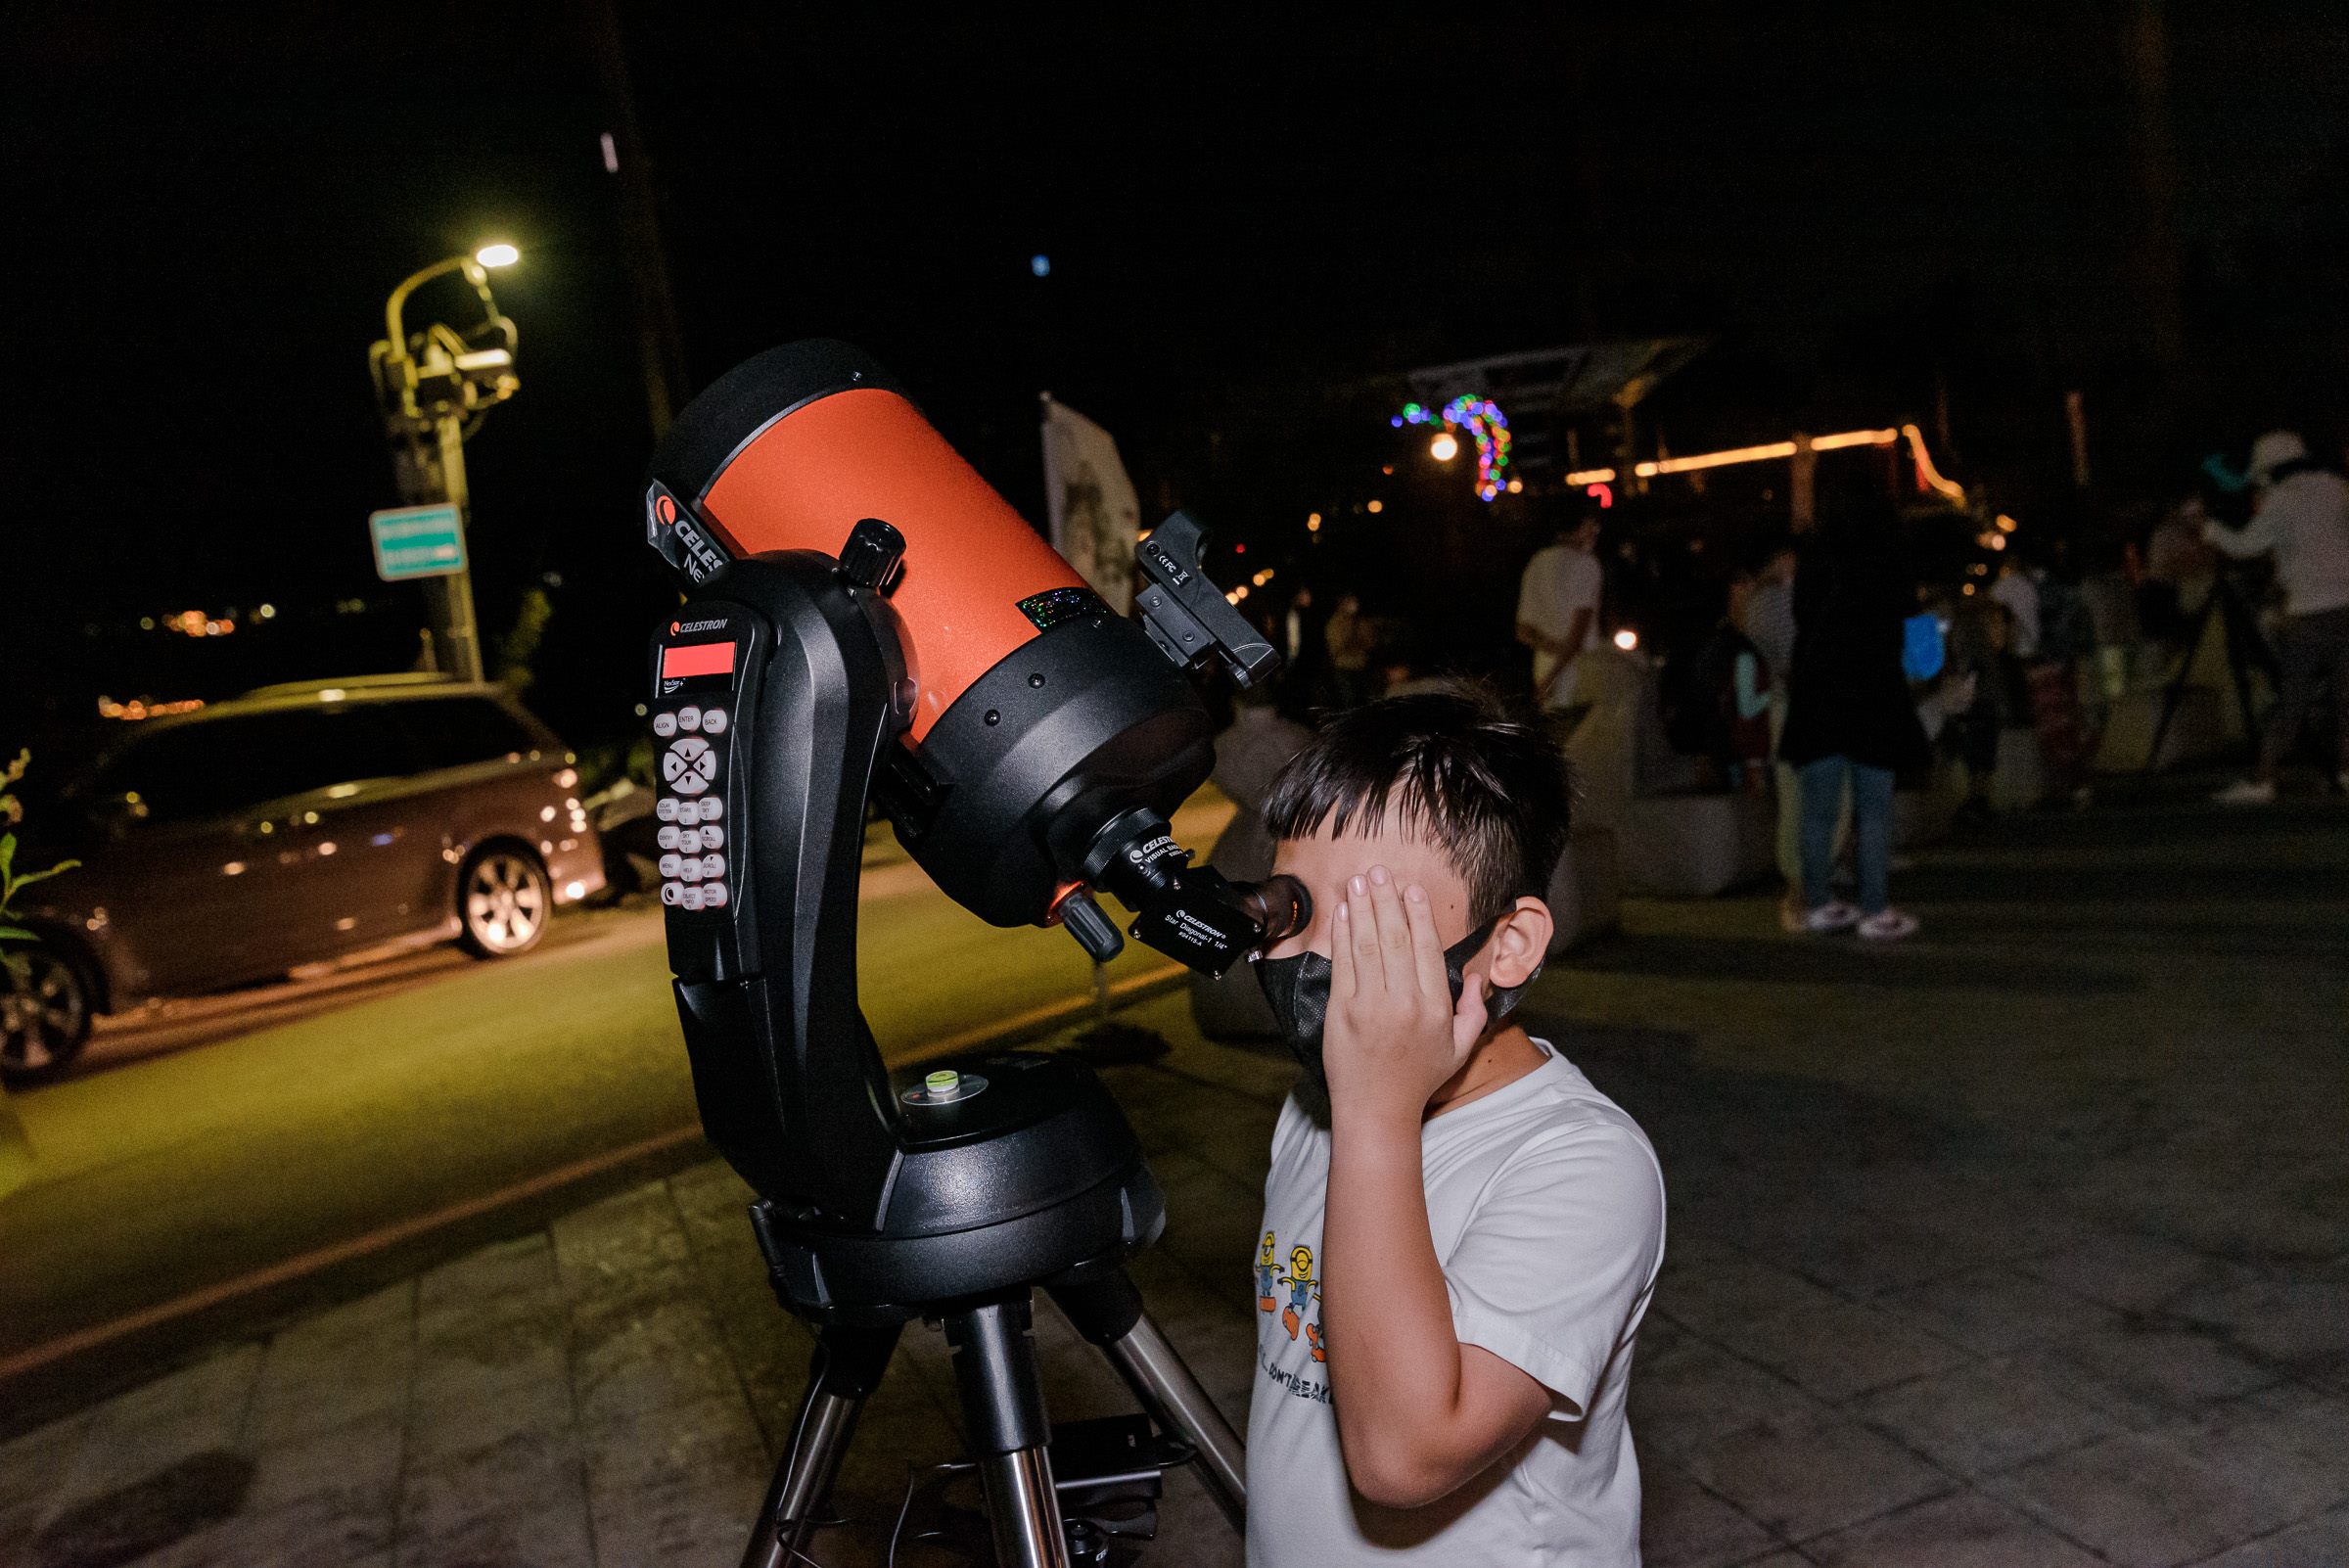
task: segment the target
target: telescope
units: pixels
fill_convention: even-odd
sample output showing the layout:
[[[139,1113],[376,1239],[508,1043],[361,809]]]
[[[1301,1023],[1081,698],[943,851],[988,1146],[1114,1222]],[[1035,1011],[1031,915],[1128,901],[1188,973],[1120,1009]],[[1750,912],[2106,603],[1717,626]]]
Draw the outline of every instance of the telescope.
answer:
[[[1165,1200],[1122,1113],[1089,1069],[1061,1055],[1001,1050],[889,1070],[857,1006],[855,953],[858,880],[868,806],[878,807],[912,858],[953,899],[993,925],[1059,925],[1098,963],[1131,938],[1210,975],[1306,927],[1311,903],[1294,879],[1229,883],[1174,842],[1168,818],[1213,767],[1212,726],[1195,682],[1219,671],[1245,686],[1268,678],[1280,661],[1201,570],[1199,525],[1177,512],[1140,542],[1137,620],[1119,617],[950,446],[877,360],[843,343],[812,340],[760,353],[714,384],[684,411],[655,455],[643,498],[647,541],[691,586],[652,647],[661,886],[674,989],[705,1130],[757,1195],[750,1216],[780,1302],[817,1330],[806,1398],[744,1560],[747,1568],[801,1562],[860,1410],[909,1320],[944,1324],[999,1564],[1018,1568],[1107,1560],[1108,1540],[1134,1534],[1127,1502],[1154,1497],[1163,1465],[1191,1461],[1235,1529],[1245,1509],[1241,1444],[1147,1314],[1122,1266],[1164,1229]],[[1030,1325],[1037,1288],[1109,1359],[1135,1396],[1148,1427],[1099,1434],[1100,1463],[1047,1422]],[[1104,893],[1130,911],[1123,934],[1100,904]]]

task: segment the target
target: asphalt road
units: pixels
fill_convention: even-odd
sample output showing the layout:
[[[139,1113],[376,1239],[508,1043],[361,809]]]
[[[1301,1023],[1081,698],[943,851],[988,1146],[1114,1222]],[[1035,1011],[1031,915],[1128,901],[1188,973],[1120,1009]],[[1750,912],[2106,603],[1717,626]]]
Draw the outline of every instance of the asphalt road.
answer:
[[[159,999],[124,1014],[99,1019],[84,1053],[70,1071],[76,1077],[113,1070],[164,1054],[201,1046],[452,979],[478,968],[482,963],[454,945],[444,944],[307,969],[276,981],[199,996]],[[575,943],[601,937],[612,922],[658,923],[658,905],[633,897],[626,904],[564,912],[554,921],[538,950],[517,962],[527,965]]]
[[[657,913],[622,910],[567,917],[537,953],[490,965],[440,952],[162,1010],[108,1034],[91,1072],[10,1098],[36,1155],[32,1182],[0,1202],[0,1371],[44,1348],[286,1268],[421,1228],[618,1153],[690,1135],[698,1125]],[[881,855],[867,862],[858,967],[865,1011],[886,1056],[901,1061],[1081,1002],[1091,994],[1092,970],[1065,932],[992,929],[950,902],[911,863]],[[1177,816],[1176,836],[1205,853],[1231,809],[1211,795]],[[1173,972],[1161,956],[1132,945],[1110,969],[1121,988]]]

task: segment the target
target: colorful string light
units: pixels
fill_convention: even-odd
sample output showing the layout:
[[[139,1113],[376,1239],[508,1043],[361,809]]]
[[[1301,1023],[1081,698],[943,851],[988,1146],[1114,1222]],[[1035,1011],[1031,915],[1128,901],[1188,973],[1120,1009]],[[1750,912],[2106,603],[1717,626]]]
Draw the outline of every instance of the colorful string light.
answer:
[[[1438,411],[1415,402],[1405,403],[1403,413],[1391,419],[1391,425],[1399,430],[1406,425],[1440,424],[1447,432],[1465,428],[1475,442],[1478,461],[1476,488],[1479,498],[1490,503],[1509,485],[1504,471],[1509,463],[1512,438],[1506,417],[1493,400],[1462,394]]]

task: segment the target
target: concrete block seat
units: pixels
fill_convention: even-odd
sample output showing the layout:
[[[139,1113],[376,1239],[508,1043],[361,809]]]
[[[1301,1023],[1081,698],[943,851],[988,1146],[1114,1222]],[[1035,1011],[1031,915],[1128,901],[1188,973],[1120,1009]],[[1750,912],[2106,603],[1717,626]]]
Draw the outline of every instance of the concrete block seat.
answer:
[[[2126,692],[2111,706],[2094,766],[2100,772],[2134,772],[2147,769],[2164,770],[2222,758],[2241,745],[2244,737],[2234,692],[2200,684],[2186,687],[2157,756],[2149,756],[2168,692],[2161,686],[2140,687]]]
[[[1952,780],[1939,768],[1927,788],[1896,791],[1894,810],[1894,845],[1897,853],[1905,853],[1942,842],[1950,836],[1961,794],[1952,787]]]
[[[1757,879],[1774,867],[1775,815],[1772,802],[1743,793],[1688,793],[1637,796],[1631,803],[1621,848],[1624,883],[1633,894],[1673,898],[1708,898]]]
[[[2051,787],[2037,730],[2026,727],[2008,726],[2001,730],[1995,768],[1990,787],[1991,805],[2000,812],[2033,810],[2047,800]]]
[[[1555,925],[1549,951],[1552,956],[1620,925],[1623,873],[1619,837],[1612,829],[1591,825],[1575,827],[1546,898]]]

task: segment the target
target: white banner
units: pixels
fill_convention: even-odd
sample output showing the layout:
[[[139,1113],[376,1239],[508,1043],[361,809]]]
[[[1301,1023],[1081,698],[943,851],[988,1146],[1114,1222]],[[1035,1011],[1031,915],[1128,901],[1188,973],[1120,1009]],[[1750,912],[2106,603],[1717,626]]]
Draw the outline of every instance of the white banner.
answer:
[[[1110,433],[1045,393],[1041,428],[1050,540],[1081,576],[1121,616],[1130,613],[1139,517],[1138,500]]]

